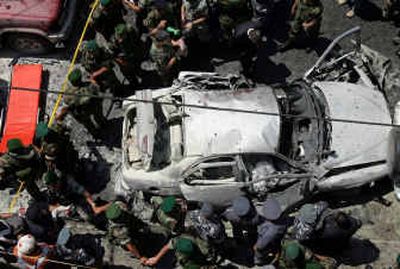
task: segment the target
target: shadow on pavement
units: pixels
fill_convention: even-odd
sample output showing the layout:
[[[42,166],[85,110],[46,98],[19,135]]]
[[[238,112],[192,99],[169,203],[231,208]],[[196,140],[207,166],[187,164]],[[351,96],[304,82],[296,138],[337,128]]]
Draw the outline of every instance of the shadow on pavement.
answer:
[[[354,266],[371,263],[378,259],[380,251],[372,242],[366,239],[352,238],[347,248],[344,249],[336,258],[336,260],[343,264],[347,265]]]

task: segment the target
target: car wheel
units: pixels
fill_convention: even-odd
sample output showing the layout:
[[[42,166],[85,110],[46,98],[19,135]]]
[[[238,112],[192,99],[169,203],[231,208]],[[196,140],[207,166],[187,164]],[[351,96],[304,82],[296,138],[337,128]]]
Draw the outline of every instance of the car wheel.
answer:
[[[37,35],[31,34],[22,33],[20,34],[9,34],[6,40],[8,47],[16,51],[35,54],[42,53],[43,53],[49,50],[52,46],[50,42],[44,38]]]

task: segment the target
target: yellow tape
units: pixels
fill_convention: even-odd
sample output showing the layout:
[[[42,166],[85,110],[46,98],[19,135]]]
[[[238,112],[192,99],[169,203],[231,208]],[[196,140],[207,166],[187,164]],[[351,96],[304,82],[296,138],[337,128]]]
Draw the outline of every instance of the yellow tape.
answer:
[[[76,48],[72,59],[66,76],[63,82],[62,87],[59,94],[48,123],[48,126],[51,126],[53,124],[56,114],[58,108],[62,99],[63,95],[64,92],[67,85],[68,79],[69,74],[71,73],[75,65],[75,62],[79,53],[79,50],[83,41],[85,35],[92,16],[95,9],[98,5],[100,0],[94,0],[91,10],[87,19],[83,30]]]
[[[22,191],[25,184],[25,182],[23,181],[21,181],[20,185],[17,192],[14,196],[13,199],[10,204],[8,210],[9,213],[13,213],[13,208],[14,208],[17,201]]]

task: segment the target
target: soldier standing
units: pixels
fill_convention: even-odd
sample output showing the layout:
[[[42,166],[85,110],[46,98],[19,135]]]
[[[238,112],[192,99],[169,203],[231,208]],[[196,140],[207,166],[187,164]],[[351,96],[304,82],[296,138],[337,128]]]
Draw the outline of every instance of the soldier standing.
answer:
[[[292,7],[292,14],[294,17],[292,25],[289,33],[289,37],[287,41],[280,46],[279,45],[279,50],[282,51],[286,50],[292,47],[299,39],[303,39],[307,43],[311,45],[315,42],[318,37],[322,19],[323,8],[322,4],[320,0],[295,0],[295,1]]]
[[[211,37],[208,24],[208,7],[207,0],[183,0],[181,8],[181,17],[182,27],[186,33],[185,36],[187,38],[193,38],[203,43],[209,42]]]
[[[120,93],[122,89],[121,85],[115,74],[113,70],[113,61],[112,56],[99,46],[95,40],[90,40],[86,43],[82,53],[81,63],[90,76],[90,81],[94,84],[99,86],[101,91],[104,92],[108,89],[114,94]]]
[[[233,36],[235,27],[240,24],[251,19],[252,16],[249,1],[245,0],[223,0],[218,2],[219,15],[218,17],[221,34],[222,41],[232,41]]]
[[[181,56],[186,54],[184,44],[171,40],[169,34],[164,31],[160,31],[156,34],[151,46],[149,54],[151,61],[155,63],[156,70],[161,79],[164,86],[170,85],[172,81],[177,75],[179,69],[178,66]],[[176,50],[175,48],[179,48]]]
[[[281,242],[286,232],[287,228],[287,222],[285,218],[281,217],[282,211],[279,202],[273,198],[268,198],[263,204],[262,209],[260,213],[265,219],[263,223],[259,225],[257,229],[258,235],[257,241],[253,248],[255,253],[254,254],[254,263],[257,265],[262,265],[270,263],[274,263],[273,262],[279,254]]]
[[[40,176],[43,170],[39,160],[41,159],[31,146],[25,147],[20,139],[15,138],[7,141],[7,146],[8,150],[5,154],[0,157],[0,167],[5,170],[3,176],[7,178],[11,177],[16,180],[20,180],[25,183],[25,187],[34,200],[42,200],[43,196],[35,182]]]
[[[120,246],[128,251],[143,264],[146,262],[147,258],[143,256],[141,252],[137,247],[137,241],[131,238],[131,235],[135,236],[139,234],[145,228],[143,222],[128,212],[127,206],[125,202],[116,200],[112,203],[95,209],[95,213],[99,214],[105,211],[106,218],[109,220],[107,234],[107,238],[112,244]]]
[[[101,34],[108,42],[113,33],[114,28],[117,24],[124,23],[124,19],[123,18],[125,11],[124,7],[121,0],[100,0],[100,4],[94,12],[92,17],[91,24],[96,32]]]
[[[186,269],[191,268],[205,269],[218,268],[212,265],[212,263],[208,260],[210,248],[206,242],[198,238],[185,234],[183,234],[170,240],[155,256],[148,259],[145,264],[151,266],[156,265],[165,254],[170,250],[174,250],[177,261],[179,265]]]
[[[231,222],[232,225],[234,238],[239,241],[248,241],[253,242],[257,234],[257,226],[262,222],[262,218],[258,215],[255,208],[247,197],[242,196],[233,200],[232,206],[228,208],[224,211],[222,215],[226,220]]]
[[[325,266],[320,263],[318,259],[312,254],[312,252],[302,246],[298,243],[294,241],[290,241],[284,243],[282,247],[282,253],[279,260],[279,268],[288,269],[305,269],[309,268],[322,269],[333,269],[337,267]]]
[[[115,60],[119,66],[121,71],[125,77],[129,82],[131,86],[138,86],[138,81],[137,77],[140,73],[140,64],[143,60],[145,55],[145,50],[144,45],[139,36],[134,29],[124,24],[119,24],[115,27],[115,31],[111,39],[110,44],[110,48],[113,53]]]
[[[182,233],[184,229],[184,222],[187,210],[187,206],[185,200],[176,198],[175,196],[170,196],[163,199],[161,203],[158,207],[155,212],[155,218],[158,224],[160,224],[166,232],[168,236],[173,236]]]
[[[84,219],[88,220],[90,215],[92,215],[92,211],[94,211],[96,207],[91,195],[85,188],[70,176],[66,176],[62,174],[57,175],[55,171],[49,171],[43,174],[43,181],[46,187],[46,191],[48,202],[51,206],[64,206],[69,207],[72,211],[73,207],[78,210],[78,211]]]
[[[82,72],[78,69],[74,69],[68,77],[69,83],[65,91],[64,100],[67,106],[64,106],[61,111],[57,116],[57,120],[61,120],[65,117],[67,113],[71,113],[77,121],[81,122],[93,135],[97,135],[99,130],[106,125],[107,121],[103,114],[102,98],[97,98],[99,90],[98,86],[92,83],[82,81]]]
[[[168,27],[177,28],[179,27],[176,17],[176,15],[174,12],[174,8],[172,4],[163,0],[155,0],[149,12],[143,22],[144,26],[148,29],[149,34],[154,36],[158,31],[164,30]]]

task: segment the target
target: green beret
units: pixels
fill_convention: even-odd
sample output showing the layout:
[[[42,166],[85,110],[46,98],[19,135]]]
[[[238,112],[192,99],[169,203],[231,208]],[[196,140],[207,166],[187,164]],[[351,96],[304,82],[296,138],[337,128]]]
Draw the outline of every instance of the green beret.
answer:
[[[115,220],[119,218],[122,215],[123,211],[119,205],[115,202],[113,202],[107,209],[105,215],[106,213],[106,218],[110,220]]]
[[[163,212],[167,214],[171,212],[174,208],[176,204],[176,198],[174,196],[171,196],[164,198],[163,202],[162,202],[160,207]]]
[[[298,243],[294,242],[291,242],[285,246],[285,257],[289,260],[294,260],[298,258],[302,253],[302,251]]]
[[[15,139],[11,139],[7,141],[7,147],[9,152],[13,152],[19,149],[24,148],[24,146],[21,140],[17,138],[13,138]]]
[[[68,80],[74,85],[79,83],[80,82],[81,82],[82,77],[82,73],[80,69],[74,69],[68,76]]]
[[[44,137],[48,134],[49,130],[47,124],[43,122],[39,122],[36,127],[35,137],[39,139]]]
[[[30,167],[26,168],[22,170],[20,170],[15,173],[18,178],[20,179],[24,179],[31,175],[32,171],[32,168],[28,168]]]
[[[314,262],[307,262],[305,268],[306,269],[324,269],[324,268],[320,263]]]
[[[192,241],[186,238],[178,238],[176,244],[176,251],[180,252],[181,253],[186,255],[190,255],[193,254],[194,250],[194,246]]]
[[[48,171],[48,172],[44,174],[43,179],[44,183],[47,185],[53,185],[59,183],[60,179],[53,171]]]
[[[127,29],[125,24],[118,24],[115,28],[115,33],[117,36],[121,36],[125,34]]]
[[[93,52],[97,50],[98,49],[98,45],[96,41],[94,40],[90,40],[86,43],[85,47],[87,50]]]
[[[111,2],[111,0],[100,0],[101,5],[104,6],[108,6]]]

